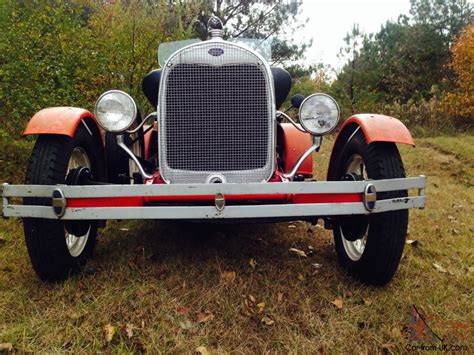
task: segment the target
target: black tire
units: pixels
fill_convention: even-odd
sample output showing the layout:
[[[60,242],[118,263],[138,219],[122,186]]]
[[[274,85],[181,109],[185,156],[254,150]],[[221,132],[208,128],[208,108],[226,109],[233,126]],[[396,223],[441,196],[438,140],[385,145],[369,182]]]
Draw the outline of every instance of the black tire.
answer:
[[[392,279],[398,267],[405,244],[408,222],[408,210],[395,211],[373,214],[367,217],[361,216],[344,217],[340,219],[334,229],[335,246],[339,261],[343,268],[351,275],[367,284],[376,285],[385,285]],[[406,176],[401,158],[395,143],[377,142],[367,145],[363,133],[359,130],[342,150],[336,162],[337,171],[336,176],[342,179],[353,162],[361,157],[365,166],[366,178],[376,180],[381,179],[402,178]],[[367,241],[359,259],[350,252],[353,244],[346,242],[357,239]],[[407,191],[378,193],[377,199],[385,199],[407,196]]]
[[[79,272],[91,255],[96,241],[97,229],[97,222],[83,222],[90,224],[89,233],[85,245],[75,250],[79,254],[72,256],[66,242],[66,232],[63,221],[55,220],[25,218],[24,223],[24,230],[27,249],[34,269],[41,279],[47,281],[61,281],[73,274]],[[26,184],[50,185],[64,183],[70,157],[73,151],[85,152],[90,162],[90,168],[93,180],[106,181],[105,162],[101,140],[92,136],[83,126],[79,125],[74,137],[59,135],[39,135],[29,160],[26,176]],[[24,204],[32,204],[51,205],[51,199],[25,198]]]

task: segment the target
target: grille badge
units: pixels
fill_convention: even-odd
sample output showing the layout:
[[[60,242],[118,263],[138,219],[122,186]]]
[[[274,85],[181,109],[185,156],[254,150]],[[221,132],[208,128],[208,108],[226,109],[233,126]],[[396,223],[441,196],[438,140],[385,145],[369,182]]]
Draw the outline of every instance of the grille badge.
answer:
[[[209,54],[216,57],[219,56],[220,56],[224,54],[224,50],[222,48],[214,47],[215,48],[210,48],[208,51]]]

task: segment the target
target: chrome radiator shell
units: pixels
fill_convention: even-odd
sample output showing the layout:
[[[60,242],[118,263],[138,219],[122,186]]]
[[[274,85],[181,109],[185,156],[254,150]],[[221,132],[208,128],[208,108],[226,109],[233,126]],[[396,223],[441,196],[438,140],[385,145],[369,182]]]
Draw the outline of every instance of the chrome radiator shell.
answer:
[[[237,183],[259,182],[268,180],[273,174],[275,167],[275,136],[276,132],[273,78],[269,66],[260,55],[245,47],[217,39],[190,45],[176,52],[167,62],[162,72],[158,102],[158,138],[160,174],[167,183],[205,183],[210,181],[211,177],[222,176],[222,182]]]

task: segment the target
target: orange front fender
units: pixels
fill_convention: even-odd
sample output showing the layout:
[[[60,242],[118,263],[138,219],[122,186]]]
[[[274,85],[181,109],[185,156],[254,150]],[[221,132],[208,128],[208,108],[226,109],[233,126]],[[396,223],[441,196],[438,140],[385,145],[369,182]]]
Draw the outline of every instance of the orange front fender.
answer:
[[[338,137],[346,128],[352,124],[355,124],[360,127],[364,134],[367,143],[378,142],[390,142],[406,144],[415,146],[414,141],[409,131],[403,123],[397,119],[389,116],[374,114],[358,114],[353,116],[343,123],[339,131]]]
[[[66,135],[70,137],[73,137],[81,121],[87,118],[87,124],[94,124],[97,132],[100,132],[95,116],[87,110],[79,108],[69,107],[55,107],[44,109],[36,113],[29,121],[22,135],[51,134]],[[87,127],[91,130],[93,127]]]

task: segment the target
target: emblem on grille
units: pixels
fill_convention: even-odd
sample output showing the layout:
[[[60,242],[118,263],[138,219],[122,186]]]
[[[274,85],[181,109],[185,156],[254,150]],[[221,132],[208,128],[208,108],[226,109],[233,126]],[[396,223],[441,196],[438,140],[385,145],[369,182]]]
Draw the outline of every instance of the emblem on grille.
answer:
[[[224,54],[224,50],[221,48],[216,47],[214,48],[210,48],[208,51],[209,54],[216,57],[219,56],[223,55]]]

